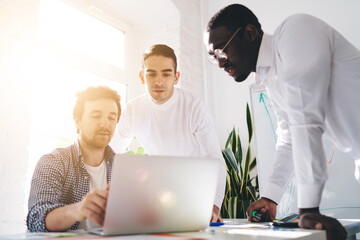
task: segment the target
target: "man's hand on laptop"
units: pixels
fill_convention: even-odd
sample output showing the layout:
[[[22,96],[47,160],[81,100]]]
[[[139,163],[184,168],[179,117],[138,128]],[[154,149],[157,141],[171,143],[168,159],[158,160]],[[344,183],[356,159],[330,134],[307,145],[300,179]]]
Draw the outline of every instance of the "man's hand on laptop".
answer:
[[[82,200],[83,201],[78,202],[77,213],[77,218],[76,216],[77,221],[82,221],[87,218],[91,219],[91,220],[97,224],[102,226],[104,221],[105,212],[106,206],[109,190],[109,183],[107,187],[105,190],[99,189],[95,189],[88,193]]]
[[[223,222],[222,218],[220,216],[220,209],[215,205],[213,205],[212,215],[211,220],[211,222]]]

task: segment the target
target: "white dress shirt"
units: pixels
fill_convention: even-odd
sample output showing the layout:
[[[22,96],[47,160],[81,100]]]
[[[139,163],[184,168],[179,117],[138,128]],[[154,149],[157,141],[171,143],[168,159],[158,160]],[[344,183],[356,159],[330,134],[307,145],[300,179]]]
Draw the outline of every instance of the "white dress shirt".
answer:
[[[122,114],[114,137],[110,144],[114,151],[122,153],[134,136],[144,147],[146,151],[151,155],[188,156],[209,157],[219,160],[219,165],[218,182],[215,200],[214,204],[220,208],[224,197],[226,178],[226,169],[225,162],[222,156],[221,150],[216,132],[214,121],[208,107],[203,100],[181,89],[175,88],[173,94],[169,100],[164,103],[159,105],[153,102],[147,94],[139,97],[133,100],[128,103],[125,110]]]
[[[273,36],[264,34],[260,49],[257,65],[256,81],[265,85],[275,110],[278,124],[277,133],[278,137],[273,170],[262,195],[271,199],[278,203],[293,172],[295,173],[298,195],[298,208],[311,208],[319,206],[324,185],[327,179],[327,167],[322,142],[322,134],[326,134],[340,150],[350,153],[355,161],[355,175],[359,183],[360,154],[360,52],[341,35],[327,24],[316,18],[303,14],[297,14],[288,18],[278,27]]]

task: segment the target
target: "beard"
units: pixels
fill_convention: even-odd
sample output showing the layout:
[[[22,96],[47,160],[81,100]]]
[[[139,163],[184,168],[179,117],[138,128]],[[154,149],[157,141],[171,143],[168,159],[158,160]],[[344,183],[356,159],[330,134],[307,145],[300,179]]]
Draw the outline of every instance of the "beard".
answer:
[[[247,79],[247,78],[250,74],[251,73],[247,74],[246,73],[242,74],[239,75],[235,76],[234,75],[234,80],[237,82],[242,82]]]
[[[111,137],[101,137],[96,134],[91,138],[90,138],[83,134],[81,134],[80,137],[83,143],[90,147],[95,148],[105,148],[109,143],[111,139]]]

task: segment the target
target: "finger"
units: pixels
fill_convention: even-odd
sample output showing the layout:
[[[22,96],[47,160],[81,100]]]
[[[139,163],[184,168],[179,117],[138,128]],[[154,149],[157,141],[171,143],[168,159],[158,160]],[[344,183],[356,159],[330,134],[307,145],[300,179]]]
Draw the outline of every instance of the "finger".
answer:
[[[97,224],[101,226],[103,226],[104,220],[104,216],[105,216],[104,214],[100,214],[100,215],[92,213],[91,215],[90,213],[89,219],[96,223]]]
[[[315,228],[317,230],[323,230],[323,225],[320,223],[316,223]]]
[[[91,193],[87,194],[85,199],[84,206],[85,207],[98,214],[99,214],[103,211],[105,211],[106,205],[107,200],[105,199],[101,196],[95,193]]]
[[[81,210],[82,217],[83,215],[84,217],[85,218],[77,221],[81,221],[85,219],[86,218],[90,219],[97,223],[104,217],[104,212],[99,211],[101,212],[99,213],[95,212],[95,211],[87,206],[83,206]]]
[[[274,207],[270,207],[270,215],[271,221],[275,221],[274,220],[276,217],[276,204]]]
[[[107,199],[108,193],[108,191],[106,190],[99,189],[95,189],[91,192],[97,195],[99,197],[104,198],[102,199]]]
[[[94,191],[92,195],[91,193],[91,201],[93,201],[93,202],[104,210],[106,209],[106,205],[108,196],[108,192],[105,190],[96,189],[98,190],[96,191]]]
[[[213,212],[212,215],[211,223],[212,222],[217,222],[218,220],[219,215],[217,213]]]
[[[266,206],[262,208],[259,210],[258,211],[263,214],[269,214],[270,210],[269,211],[269,207],[267,204]]]
[[[265,205],[262,209],[259,210],[263,213],[264,213],[270,210],[270,209],[269,205]]]
[[[247,220],[250,221],[251,221],[252,217],[252,214],[255,209],[255,202],[253,203],[251,203],[246,212],[247,216]]]
[[[105,210],[100,207],[96,204],[92,202],[87,202],[83,207],[83,214],[87,217],[89,218],[90,217],[93,215],[100,215],[104,214]]]
[[[325,219],[323,215],[316,213],[306,213],[302,215],[301,214],[299,221],[299,225],[301,228],[310,229],[315,229],[320,228],[319,230],[325,229],[324,228],[323,224]]]

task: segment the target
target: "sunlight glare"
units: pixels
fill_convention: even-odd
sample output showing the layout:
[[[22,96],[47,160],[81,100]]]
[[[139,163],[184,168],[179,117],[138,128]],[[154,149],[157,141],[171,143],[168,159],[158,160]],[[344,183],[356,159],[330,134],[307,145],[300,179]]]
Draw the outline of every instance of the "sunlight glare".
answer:
[[[77,52],[113,65],[122,69],[124,69],[124,47],[125,37],[124,33],[118,29],[95,18],[58,0],[46,0],[41,3],[40,10],[38,36],[40,40],[53,42],[63,47],[71,49]]]

